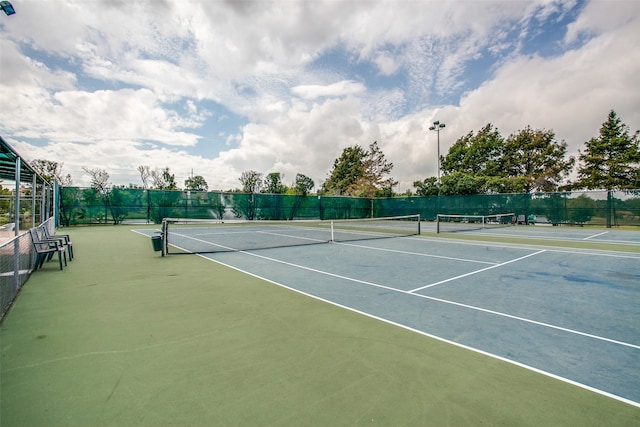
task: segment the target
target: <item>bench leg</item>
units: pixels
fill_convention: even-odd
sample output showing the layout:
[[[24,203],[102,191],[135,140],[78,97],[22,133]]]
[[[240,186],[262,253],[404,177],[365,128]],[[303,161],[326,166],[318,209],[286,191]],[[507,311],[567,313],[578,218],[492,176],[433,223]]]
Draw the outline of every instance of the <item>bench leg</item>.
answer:
[[[38,253],[36,256],[36,259],[34,265],[34,270],[36,270],[41,267],[44,259],[43,255]]]
[[[46,261],[47,261],[50,254],[51,253],[40,253],[37,255],[36,264],[36,268],[34,269],[42,268],[45,262]]]

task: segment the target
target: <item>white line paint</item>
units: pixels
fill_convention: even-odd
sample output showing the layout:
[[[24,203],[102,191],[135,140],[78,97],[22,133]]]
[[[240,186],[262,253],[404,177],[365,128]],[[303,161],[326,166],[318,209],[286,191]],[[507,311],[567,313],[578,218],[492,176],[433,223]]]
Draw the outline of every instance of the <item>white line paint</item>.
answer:
[[[593,235],[583,238],[583,240],[587,240],[603,235],[608,233],[608,231],[606,231]]]
[[[372,250],[411,255],[425,257],[458,261],[472,263],[478,263],[483,264],[494,265],[498,263],[485,261],[462,258],[451,257],[447,256],[437,255],[415,252],[397,250],[381,248],[369,246],[360,245],[349,243],[339,242],[338,244],[343,246],[347,246]]]
[[[424,286],[408,291],[409,293],[413,293],[418,291],[436,286],[445,283],[476,274],[495,268],[501,267],[508,264],[515,262],[537,255],[547,251],[541,250],[536,252],[508,261],[494,265],[478,270],[457,276]]]

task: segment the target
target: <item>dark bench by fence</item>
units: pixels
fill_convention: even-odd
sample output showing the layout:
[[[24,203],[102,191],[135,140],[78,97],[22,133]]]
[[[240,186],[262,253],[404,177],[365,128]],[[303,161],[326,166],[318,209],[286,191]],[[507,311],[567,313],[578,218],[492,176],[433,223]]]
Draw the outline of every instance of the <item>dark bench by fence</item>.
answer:
[[[63,270],[63,259],[65,267],[67,264],[66,248],[57,240],[44,240],[39,236],[37,228],[30,228],[30,233],[36,253],[36,259],[34,267],[34,271],[42,267],[45,261],[52,259],[53,255],[57,253],[60,269]]]

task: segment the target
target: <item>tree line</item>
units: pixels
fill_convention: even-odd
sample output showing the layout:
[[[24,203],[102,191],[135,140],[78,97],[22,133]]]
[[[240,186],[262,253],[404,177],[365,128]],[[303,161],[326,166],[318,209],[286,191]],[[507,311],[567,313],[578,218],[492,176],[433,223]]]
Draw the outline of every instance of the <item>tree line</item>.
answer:
[[[461,195],[468,194],[548,192],[588,189],[619,190],[640,188],[640,152],[638,131],[632,134],[615,112],[611,111],[600,129],[599,136],[585,142],[584,152],[579,150],[577,180],[572,183],[568,178],[577,162],[573,156],[567,156],[567,143],[557,140],[552,130],[537,130],[527,127],[505,138],[489,123],[476,133],[471,132],[457,140],[450,149],[447,155],[441,158],[443,176],[440,183],[433,177],[414,183],[418,195]]]
[[[491,122],[476,132],[472,131],[456,140],[447,153],[439,159],[442,172],[440,181],[434,176],[413,183],[415,192],[409,190],[401,195],[412,196],[547,192],[587,189],[619,190],[640,188],[640,145],[639,130],[632,133],[612,109],[600,128],[599,134],[584,143],[584,149],[579,151],[578,158],[567,156],[567,143],[557,140],[554,131],[527,127],[505,138]],[[317,191],[317,195],[339,195],[361,197],[389,197],[397,195],[393,189],[398,183],[391,175],[393,163],[387,161],[376,141],[365,148],[358,145],[347,147],[335,161],[326,179]],[[238,179],[241,186],[228,192],[309,195],[315,186],[314,180],[299,172],[291,185],[284,184],[284,175],[278,172],[263,174],[254,170],[243,171]],[[131,184],[130,188],[169,190],[180,190],[168,166],[162,169],[141,165],[138,169],[143,186]],[[72,186],[71,175],[62,175],[62,164],[46,160],[35,160],[31,165],[44,178],[51,181],[56,179],[64,186]],[[84,169],[91,179],[91,187],[105,194],[113,187],[109,182],[109,174],[105,169]],[[208,191],[208,184],[201,175],[193,175],[184,181],[184,190]],[[577,164],[577,181],[570,182],[569,175]]]

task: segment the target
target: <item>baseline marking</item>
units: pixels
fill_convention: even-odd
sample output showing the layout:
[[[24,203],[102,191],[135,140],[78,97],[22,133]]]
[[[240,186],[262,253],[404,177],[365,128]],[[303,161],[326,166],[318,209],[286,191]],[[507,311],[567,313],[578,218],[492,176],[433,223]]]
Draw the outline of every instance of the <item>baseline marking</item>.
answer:
[[[546,250],[539,250],[539,251],[508,261],[490,266],[485,268],[464,274],[447,279],[427,285],[408,291],[408,293],[414,293],[418,291],[433,287],[438,285],[452,281],[465,277],[486,271],[495,268],[503,266],[533,256],[537,255],[541,253],[546,252]]]

